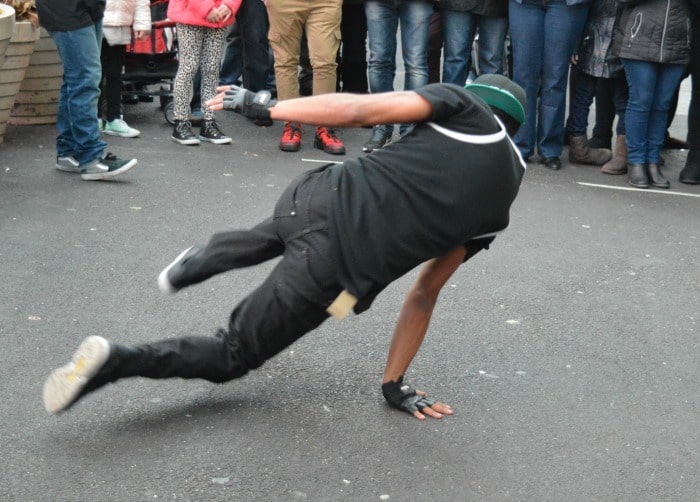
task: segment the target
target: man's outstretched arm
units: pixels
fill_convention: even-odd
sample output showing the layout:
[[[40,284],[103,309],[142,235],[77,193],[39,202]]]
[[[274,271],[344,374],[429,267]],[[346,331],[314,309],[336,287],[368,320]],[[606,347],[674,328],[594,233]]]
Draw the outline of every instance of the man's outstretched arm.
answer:
[[[426,334],[437,298],[443,286],[464,260],[466,251],[465,246],[459,246],[442,256],[431,260],[424,265],[416,281],[408,292],[404,302],[393,334],[383,378],[383,389],[393,382],[401,386],[401,379],[420,347]],[[417,418],[424,420],[426,415],[436,418],[441,418],[445,414],[452,414],[452,407],[439,402],[435,402],[411,413]],[[425,396],[424,392],[416,391],[419,396]],[[406,408],[400,408],[406,411],[412,412]],[[389,403],[396,407],[395,403]]]
[[[376,94],[365,95],[341,93],[326,94],[275,102],[271,100],[264,107],[273,120],[297,122],[314,125],[323,125],[333,127],[359,127],[368,125],[424,122],[430,118],[432,111],[430,103],[413,91],[398,91]],[[261,96],[261,93],[255,94],[240,88],[225,86],[217,88],[220,93],[206,103],[212,110],[220,110],[226,107],[248,116],[247,108],[256,106],[252,98]],[[239,98],[241,107],[232,107],[231,103],[235,98]]]

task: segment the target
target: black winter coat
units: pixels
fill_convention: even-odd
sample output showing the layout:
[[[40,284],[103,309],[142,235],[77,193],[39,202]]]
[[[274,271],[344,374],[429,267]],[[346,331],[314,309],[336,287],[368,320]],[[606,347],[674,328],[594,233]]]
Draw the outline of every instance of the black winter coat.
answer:
[[[71,31],[89,26],[101,20],[102,20],[105,8],[106,0],[36,0],[36,4],[40,25],[50,32],[56,31],[60,32]]]
[[[690,17],[690,5],[688,0],[616,0],[623,7],[614,37],[613,53],[622,58],[670,64],[688,64],[690,56],[691,22]]]
[[[592,76],[602,78],[613,78],[623,71],[622,65],[618,57],[612,55],[613,36],[619,7],[616,0],[594,0],[591,6],[586,26],[584,30],[582,40],[577,51],[578,57],[578,68],[585,73]]]

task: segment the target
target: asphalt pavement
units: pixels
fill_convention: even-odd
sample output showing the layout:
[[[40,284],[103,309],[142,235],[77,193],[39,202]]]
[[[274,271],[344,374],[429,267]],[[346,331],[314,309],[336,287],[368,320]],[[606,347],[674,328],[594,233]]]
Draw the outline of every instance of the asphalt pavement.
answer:
[[[52,369],[65,363],[82,339],[94,333],[121,343],[139,343],[172,336],[212,334],[226,324],[230,309],[262,280],[275,262],[219,276],[170,298],[159,294],[155,277],[184,247],[205,242],[214,231],[251,226],[269,215],[276,198],[295,175],[322,162],[341,160],[313,148],[312,127],[305,128],[302,151],[284,154],[277,147],[282,125],[261,128],[232,113],[219,113],[221,128],[235,139],[232,145],[179,146],[170,140],[171,129],[155,104],[127,105],[126,120],[143,132],[138,139],[108,138],[110,152],[139,158],[137,168],[111,182],[84,182],[79,176],[54,170],[54,126],[9,127],[0,152],[0,432],[0,499],[10,501],[296,501],[444,500],[449,501],[696,501],[700,492],[700,343],[698,338],[700,270],[700,187],[677,183],[686,151],[664,151],[671,190],[633,190],[622,176],[606,176],[593,167],[568,164],[558,173],[530,163],[513,210],[510,228],[487,250],[458,270],[443,291],[426,340],[406,379],[456,408],[454,416],[422,423],[385,405],[379,386],[391,333],[405,291],[417,275],[415,270],[391,285],[365,314],[327,323],[244,379],[220,385],[199,381],[133,379],[119,382],[85,398],[66,414],[50,417],[41,406],[42,382]],[[349,156],[360,155],[369,130],[342,130]],[[687,89],[671,132],[678,137],[686,136]]]

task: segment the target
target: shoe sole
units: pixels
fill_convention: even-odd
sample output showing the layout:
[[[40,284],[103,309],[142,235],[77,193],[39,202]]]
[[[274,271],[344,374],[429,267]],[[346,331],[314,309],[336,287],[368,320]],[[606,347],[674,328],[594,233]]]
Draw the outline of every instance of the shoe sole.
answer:
[[[70,407],[87,383],[105,364],[109,356],[110,350],[109,343],[104,338],[97,336],[90,336],[82,342],[72,357],[71,362],[53,371],[45,381],[42,397],[45,408],[50,414],[57,414]]]
[[[334,149],[325,147],[321,141],[319,140],[315,140],[314,143],[314,147],[318,149],[322,150],[326,153],[336,155],[343,155],[347,152],[346,151],[344,147]]]
[[[204,141],[209,142],[215,144],[225,144],[232,143],[232,138],[228,137],[226,138],[214,139],[208,138],[201,136],[199,136],[200,141]]]
[[[137,164],[137,159],[131,159],[129,162],[118,169],[113,171],[108,172],[94,173],[85,173],[81,174],[81,178],[87,181],[104,180],[109,179],[124,173],[129,170]]]
[[[61,165],[56,163],[55,168],[58,170],[63,172],[74,173],[81,173],[81,171],[80,167],[68,166]]]
[[[194,138],[185,140],[174,138],[176,137],[171,137],[172,141],[184,145],[198,145],[200,144],[200,140],[198,138]]]
[[[108,135],[127,138],[134,138],[139,136],[141,132],[133,133],[121,133],[114,131],[103,129],[103,133]]]
[[[386,142],[383,145],[376,148],[369,147],[365,146],[363,146],[362,151],[365,153],[370,153],[376,150],[378,150],[387,146],[392,143],[391,142],[390,140]]]
[[[278,148],[282,151],[289,152],[296,152],[300,150],[300,144],[298,145],[284,145],[280,144]]]
[[[157,280],[158,286],[160,290],[163,294],[171,295],[177,293],[178,289],[175,289],[169,279],[167,274],[193,247],[189,247],[181,253],[164,269],[160,273]]]

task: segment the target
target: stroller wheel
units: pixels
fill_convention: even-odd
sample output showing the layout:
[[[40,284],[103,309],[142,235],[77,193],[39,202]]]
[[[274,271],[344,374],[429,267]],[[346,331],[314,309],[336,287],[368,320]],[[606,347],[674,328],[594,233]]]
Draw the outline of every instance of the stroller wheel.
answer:
[[[174,125],[175,124],[174,113],[174,104],[172,100],[168,100],[170,101],[165,105],[164,110],[164,115],[166,120],[170,125]]]

